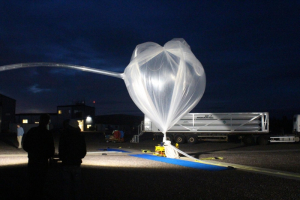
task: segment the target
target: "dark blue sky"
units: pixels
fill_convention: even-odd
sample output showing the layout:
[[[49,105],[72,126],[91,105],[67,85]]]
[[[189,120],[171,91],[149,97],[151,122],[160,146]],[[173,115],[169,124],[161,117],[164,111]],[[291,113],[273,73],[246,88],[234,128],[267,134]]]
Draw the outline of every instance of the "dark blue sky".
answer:
[[[54,62],[79,65],[122,73],[130,61],[131,55],[136,45],[150,41],[162,45],[174,38],[184,38],[205,69],[207,80],[206,90],[202,99],[192,112],[270,112],[270,116],[300,114],[300,1],[176,1],[99,1],[60,0],[46,1],[0,0],[0,66],[10,64],[32,62]],[[84,99],[87,105],[92,105],[94,99],[97,114],[141,114],[129,96],[123,80],[111,77],[68,69],[37,67],[0,72],[0,93],[17,100],[17,113],[32,112],[56,112],[56,106],[70,104]]]

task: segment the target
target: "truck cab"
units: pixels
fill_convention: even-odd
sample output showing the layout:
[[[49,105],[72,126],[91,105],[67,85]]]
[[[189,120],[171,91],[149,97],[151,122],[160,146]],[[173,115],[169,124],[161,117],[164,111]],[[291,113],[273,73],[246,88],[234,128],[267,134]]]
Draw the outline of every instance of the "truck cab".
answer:
[[[294,115],[293,122],[293,132],[296,133],[300,133],[300,114],[296,115]]]

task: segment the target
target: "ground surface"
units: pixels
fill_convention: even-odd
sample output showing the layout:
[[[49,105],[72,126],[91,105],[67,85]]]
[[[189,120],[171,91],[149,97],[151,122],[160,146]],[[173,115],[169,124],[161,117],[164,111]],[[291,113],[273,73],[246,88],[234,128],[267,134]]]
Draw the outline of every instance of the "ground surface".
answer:
[[[239,168],[218,171],[201,170],[134,157],[130,154],[142,154],[142,150],[154,151],[154,147],[163,139],[153,140],[151,136],[143,135],[138,144],[130,143],[129,138],[123,143],[105,143],[102,133],[85,133],[88,151],[89,153],[83,161],[82,170],[82,189],[83,199],[300,199],[300,162],[300,144],[274,144],[263,146],[245,146],[240,143],[199,143],[194,145],[182,144],[178,148],[196,158],[209,159],[217,157],[223,159],[203,161],[217,164],[222,163],[226,166],[232,166],[236,164],[246,166],[251,170]],[[0,181],[1,199],[16,199],[24,197],[26,190],[26,152],[16,148],[17,142],[15,136],[0,136]],[[45,191],[45,199],[61,199],[61,187],[60,164],[55,162],[50,168]],[[102,149],[112,148],[129,151],[129,153],[103,152]],[[257,171],[254,167],[271,169],[272,174],[264,173],[263,170]],[[58,136],[55,136],[56,150],[58,145]]]

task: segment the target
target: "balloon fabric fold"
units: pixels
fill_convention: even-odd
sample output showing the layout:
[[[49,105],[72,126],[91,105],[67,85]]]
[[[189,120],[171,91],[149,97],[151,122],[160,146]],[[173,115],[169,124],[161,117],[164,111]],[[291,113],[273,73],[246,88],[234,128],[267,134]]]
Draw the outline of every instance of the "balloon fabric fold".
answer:
[[[138,107],[159,129],[166,137],[166,131],[170,128],[182,117],[193,109],[198,103],[203,95],[206,84],[206,78],[204,70],[201,64],[191,51],[189,45],[182,39],[173,39],[165,44],[164,47],[151,42],[144,43],[137,46],[132,55],[131,61],[124,71],[123,78],[131,98]]]

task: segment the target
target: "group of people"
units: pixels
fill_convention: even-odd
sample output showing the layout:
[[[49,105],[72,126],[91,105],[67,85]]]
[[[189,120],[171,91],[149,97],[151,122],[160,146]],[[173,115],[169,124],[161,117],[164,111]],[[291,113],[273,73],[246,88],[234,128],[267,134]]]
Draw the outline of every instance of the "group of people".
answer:
[[[50,115],[46,114],[41,115],[38,127],[32,127],[25,135],[23,128],[18,125],[18,140],[19,144],[18,148],[22,147],[28,154],[28,193],[28,199],[43,199],[43,191],[48,170],[51,158],[55,155],[55,149],[53,135],[47,128],[50,122]],[[62,162],[63,193],[64,199],[80,199],[81,166],[82,160],[86,154],[86,145],[84,136],[81,133],[77,120],[70,119],[64,121],[63,128],[59,142],[59,158]]]

